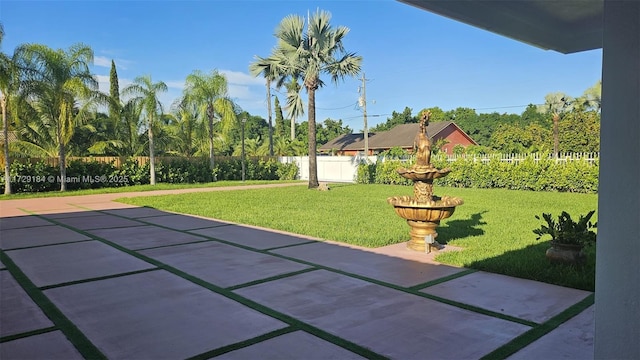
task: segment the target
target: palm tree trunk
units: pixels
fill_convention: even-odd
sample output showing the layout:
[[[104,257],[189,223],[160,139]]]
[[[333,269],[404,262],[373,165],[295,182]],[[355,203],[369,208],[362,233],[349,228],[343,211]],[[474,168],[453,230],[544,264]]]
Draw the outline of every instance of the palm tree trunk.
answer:
[[[553,157],[556,158],[558,157],[559,145],[559,131],[558,127],[559,119],[559,114],[553,114],[553,133],[554,147],[553,151],[554,153]]]
[[[295,140],[295,119],[292,115],[291,120],[291,132],[290,136],[292,142],[293,141]]]
[[[152,117],[150,117],[148,127],[149,149],[150,174],[150,184],[155,186],[156,182],[155,165],[154,144],[154,140],[152,128]]]
[[[270,79],[267,79],[266,83],[267,91],[267,99],[268,115],[269,137],[269,155],[273,157],[273,134],[272,117],[271,100],[270,83],[271,83]]]
[[[4,154],[5,164],[4,168],[5,174],[5,185],[4,194],[6,195],[11,194],[10,164],[11,165],[9,153],[8,125],[6,110],[6,98],[4,95],[0,95],[0,104],[2,113],[4,141]]]
[[[58,132],[59,156],[60,181],[60,191],[66,191],[66,157],[63,138],[60,129]],[[60,126],[58,123],[58,129]]]
[[[213,174],[213,181],[217,181],[215,174],[215,172],[213,172],[215,164],[214,155],[214,138],[213,134],[214,116],[213,107],[211,104],[211,111],[209,111],[208,118],[209,122],[208,127],[209,125],[209,149],[210,169]]]
[[[317,174],[316,149],[316,135],[315,102],[315,89],[311,87],[312,88],[308,88],[308,122],[309,130],[308,128],[309,154],[309,181],[308,188],[313,189],[318,188],[319,184]]]

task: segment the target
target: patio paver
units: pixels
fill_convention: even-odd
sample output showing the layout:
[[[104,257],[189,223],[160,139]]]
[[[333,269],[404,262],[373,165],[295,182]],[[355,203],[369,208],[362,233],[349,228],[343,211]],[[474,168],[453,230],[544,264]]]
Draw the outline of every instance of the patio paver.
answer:
[[[582,300],[590,294],[590,292],[529,280],[510,277],[503,275],[484,272],[476,272],[421,290],[423,292],[501,313],[538,323],[548,320],[572,305]]]
[[[214,228],[195,230],[189,232],[207,236],[261,250],[277,247],[305,243],[313,240],[302,236],[299,237],[274,231],[267,231],[255,228],[237,225],[232,225]]]
[[[588,308],[573,318],[562,324],[557,328],[531,344],[514,354],[507,359],[511,360],[544,359],[588,359],[593,358],[594,344],[594,305]]]
[[[50,289],[43,292],[109,359],[134,359],[185,358],[261,335],[287,326],[286,324],[165,271],[160,270]]]
[[[466,269],[438,264],[429,264],[405,260],[380,254],[363,251],[340,245],[319,242],[286,248],[273,250],[273,252],[279,254],[329,267],[402,286],[413,286],[457,273]]]
[[[4,232],[6,230],[20,228],[31,227],[44,226],[51,225],[51,223],[34,215],[27,215],[23,216],[5,217],[0,218],[0,230]]]
[[[479,358],[528,330],[528,326],[476,313],[403,292],[324,270],[319,270],[236,290],[236,293],[303,321],[386,356],[397,359],[466,359]]]
[[[109,210],[104,210],[105,213],[131,218],[140,218],[156,216],[171,215],[172,213],[167,212],[152,208],[144,207],[136,207],[134,208],[115,209]]]
[[[7,230],[3,230],[0,240],[0,248],[5,250],[19,248],[64,243],[81,241],[91,239],[85,235],[60,226],[52,225],[50,226],[43,226],[32,228],[20,228]]]
[[[210,283],[223,287],[227,287],[284,274],[309,268],[309,266],[273,256],[242,249],[230,245],[209,241],[211,242],[184,245],[139,251],[140,253],[200,278]]]
[[[65,360],[84,359],[80,353],[76,349],[66,338],[62,332],[58,331],[55,331],[27,337],[2,343],[0,346],[0,359],[56,359]]]
[[[224,225],[228,225],[230,223],[206,219],[187,215],[173,214],[167,213],[161,216],[146,217],[140,220],[150,223],[178,230],[188,230],[212,227]]]
[[[8,336],[45,328],[53,326],[53,324],[33,301],[12,276],[8,271],[0,271],[0,309],[0,337]],[[3,343],[0,347],[4,347]]]
[[[286,334],[240,349],[215,357],[216,360],[225,360],[270,359],[288,360],[311,359],[355,360],[364,358],[345,349],[302,331],[298,331]]]
[[[82,230],[98,229],[105,228],[120,227],[139,226],[143,224],[137,221],[127,219],[111,215],[103,214],[98,215],[82,217],[74,217],[58,219],[56,221],[75,228]]]
[[[155,268],[155,266],[134,257],[98,241],[87,241],[85,242],[71,243],[8,251],[6,253],[15,263],[31,280],[35,285],[39,287],[93,278]]]
[[[181,244],[207,240],[204,237],[173,230],[166,229],[151,225],[143,225],[141,226],[120,228],[88,230],[87,232],[122,246],[128,249],[136,250],[146,248]]]

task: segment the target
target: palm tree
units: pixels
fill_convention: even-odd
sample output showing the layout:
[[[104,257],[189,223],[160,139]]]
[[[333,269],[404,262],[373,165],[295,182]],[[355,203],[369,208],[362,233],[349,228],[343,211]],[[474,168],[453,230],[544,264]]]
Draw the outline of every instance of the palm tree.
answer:
[[[265,59],[255,56],[255,61],[249,65],[249,69],[252,75],[255,77],[262,75],[266,81],[266,94],[268,115],[269,135],[269,155],[273,157],[273,132],[272,128],[271,93],[271,83],[275,81],[280,76],[275,71],[275,66],[273,66]]]
[[[20,85],[20,75],[17,63],[17,53],[14,51],[14,55],[10,57],[0,52],[0,111],[2,111],[3,133],[4,137],[3,146],[5,164],[4,169],[5,188],[4,193],[11,194],[11,183],[10,174],[11,160],[9,152],[9,124],[7,114],[7,106],[13,96],[17,95],[18,89]],[[0,46],[4,35],[4,29],[0,23]]]
[[[296,78],[291,78],[289,82],[284,85],[287,89],[287,97],[285,109],[287,115],[290,119],[291,125],[291,132],[290,137],[291,141],[295,140],[295,119],[303,115],[304,115],[304,105],[300,93],[301,87]]]
[[[201,116],[205,116],[208,121],[209,156],[211,171],[214,167],[214,125],[215,115],[219,114],[223,134],[227,134],[236,124],[235,104],[227,97],[228,87],[226,77],[214,69],[210,74],[205,74],[198,70],[193,72],[187,76],[184,92],[184,97],[188,103],[196,104],[199,107]]]
[[[21,50],[25,66],[25,84],[29,87],[33,106],[39,116],[42,127],[51,131],[51,138],[57,147],[58,151],[60,174],[60,191],[66,191],[66,148],[70,141],[76,128],[86,113],[91,110],[89,100],[99,99],[98,83],[89,71],[89,64],[93,62],[93,52],[89,46],[82,44],[74,44],[66,50],[54,50],[44,45],[36,44],[23,45]],[[85,101],[83,107],[77,108],[78,100]]]
[[[135,96],[134,100],[142,111],[147,120],[147,129],[149,145],[150,177],[150,185],[156,185],[155,169],[154,138],[153,130],[156,121],[161,115],[163,111],[162,105],[158,98],[158,93],[168,91],[167,85],[162,81],[154,83],[150,75],[140,76],[135,78],[132,84],[123,89],[123,95],[128,96],[130,95]]]
[[[601,108],[602,80],[598,80],[593,86],[584,91],[582,97],[580,97],[580,101],[581,105],[585,107],[587,110],[590,109],[594,110],[597,112],[599,112]]]
[[[554,158],[557,158],[559,146],[559,134],[558,125],[562,115],[566,112],[572,109],[573,98],[561,92],[547,94],[545,97],[545,104],[538,106],[538,111],[542,113],[551,114],[553,123],[553,138],[554,142],[553,146]]]
[[[282,84],[284,78],[301,78],[308,94],[309,158],[309,188],[317,188],[319,185],[317,176],[316,147],[315,91],[325,84],[319,77],[324,73],[331,76],[332,82],[336,83],[347,76],[357,76],[360,72],[362,57],[345,51],[342,41],[349,31],[347,27],[340,26],[333,29],[330,24],[331,13],[324,11],[318,10],[310,17],[305,33],[303,17],[295,15],[290,15],[284,18],[277,27],[275,36],[279,39],[277,46],[269,57],[265,59],[256,56],[258,66],[264,69],[266,66],[273,67],[272,71],[280,77],[278,83]]]

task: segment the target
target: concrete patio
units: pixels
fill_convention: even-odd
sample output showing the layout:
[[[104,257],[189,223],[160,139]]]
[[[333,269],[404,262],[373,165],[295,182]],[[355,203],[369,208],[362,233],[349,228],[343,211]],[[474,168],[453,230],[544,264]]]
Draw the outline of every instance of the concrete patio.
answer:
[[[589,292],[435,263],[432,254],[416,254],[400,244],[378,249],[367,249],[237,224],[116,203],[113,199],[137,194],[133,193],[0,201],[0,242],[0,359],[74,359],[78,358],[145,359],[223,358],[228,359],[351,359],[374,358],[411,359],[478,359],[482,357],[520,359],[593,359],[593,295]]]

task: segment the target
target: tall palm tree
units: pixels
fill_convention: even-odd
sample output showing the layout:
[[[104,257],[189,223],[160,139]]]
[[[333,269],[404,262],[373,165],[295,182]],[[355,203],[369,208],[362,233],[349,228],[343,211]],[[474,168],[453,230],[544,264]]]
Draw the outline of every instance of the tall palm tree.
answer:
[[[256,77],[262,75],[266,81],[266,96],[268,115],[269,137],[269,155],[273,157],[273,129],[272,125],[271,94],[271,83],[275,81],[280,74],[275,73],[275,66],[272,66],[269,62],[262,58],[255,56],[255,61],[249,65],[249,69],[252,75]]]
[[[187,76],[184,91],[184,97],[188,103],[196,104],[200,110],[200,115],[207,118],[208,124],[209,151],[210,167],[213,171],[214,165],[214,124],[215,116],[217,113],[221,121],[221,126],[223,134],[227,134],[235,125],[237,118],[234,110],[235,105],[228,97],[228,84],[225,76],[214,69],[209,75],[197,70]]]
[[[315,188],[319,186],[317,175],[316,150],[317,145],[316,134],[315,91],[325,84],[319,77],[323,73],[331,76],[332,82],[336,83],[347,76],[357,76],[361,68],[362,57],[345,51],[342,40],[348,34],[349,28],[342,26],[332,28],[330,24],[331,14],[326,11],[317,10],[314,14],[310,16],[306,30],[303,17],[295,15],[289,15],[283,19],[277,27],[275,35],[278,40],[277,46],[269,57],[265,59],[256,56],[258,66],[264,68],[264,62],[274,68],[273,72],[281,77],[278,83],[282,84],[284,78],[290,77],[303,79],[303,84],[307,91],[308,96],[309,156],[309,188]]]
[[[547,114],[551,114],[553,123],[553,139],[554,143],[553,146],[554,158],[557,158],[559,149],[559,129],[558,125],[562,115],[572,109],[573,103],[573,98],[561,92],[547,94],[545,97],[545,104],[538,106],[538,111]]]
[[[43,127],[52,131],[52,138],[58,149],[60,176],[60,191],[66,191],[66,149],[79,122],[83,117],[83,113],[90,110],[87,105],[89,100],[100,98],[98,83],[89,70],[89,66],[93,61],[93,52],[89,46],[82,44],[74,44],[66,50],[60,49],[54,50],[44,45],[36,44],[26,44],[21,49],[25,63],[25,83],[29,89],[34,108],[38,114]],[[84,101],[84,106],[78,109],[79,101]]]
[[[150,75],[140,76],[135,78],[132,84],[123,89],[123,95],[128,96],[134,96],[135,101],[142,111],[147,120],[147,129],[149,145],[150,179],[150,184],[155,186],[156,182],[155,170],[154,135],[153,129],[157,120],[161,115],[163,111],[162,105],[158,98],[158,94],[162,92],[166,92],[168,89],[167,85],[161,81],[154,83]]]
[[[290,81],[285,84],[287,90],[287,94],[285,110],[286,111],[291,123],[291,132],[290,137],[291,141],[295,140],[295,120],[300,116],[304,115],[304,105],[300,93],[301,87],[296,78],[291,78]]]
[[[9,150],[9,124],[7,114],[7,107],[13,96],[17,95],[18,89],[20,85],[20,75],[19,68],[17,64],[17,59],[18,55],[15,51],[13,56],[8,56],[4,53],[0,53],[0,110],[2,113],[3,131],[4,139],[3,143],[4,159],[5,185],[4,194],[11,194],[11,181],[10,174],[11,160]],[[4,29],[0,23],[0,46],[4,35]]]
[[[587,110],[591,109],[599,112],[601,108],[602,81],[598,80],[593,86],[584,91],[583,95],[580,98],[581,105],[585,107]]]

